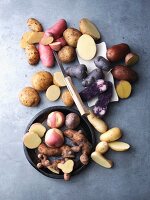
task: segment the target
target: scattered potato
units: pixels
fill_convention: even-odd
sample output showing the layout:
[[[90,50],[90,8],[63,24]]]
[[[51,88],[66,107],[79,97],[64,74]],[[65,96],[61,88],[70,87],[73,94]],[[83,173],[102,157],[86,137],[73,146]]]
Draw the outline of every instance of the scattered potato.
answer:
[[[26,57],[27,55],[28,63],[31,65],[35,65],[39,62],[40,58],[39,52],[35,45],[32,45],[28,44],[25,49]]]
[[[120,81],[119,82],[116,87],[116,89],[118,96],[122,99],[128,98],[130,96],[132,88],[131,84],[127,81],[122,80]]]
[[[53,75],[53,83],[59,87],[63,87],[66,86],[65,79],[64,78],[64,74],[63,76],[62,72],[55,72]]]
[[[31,32],[30,36],[28,38],[27,42],[30,44],[36,44],[40,42],[44,35],[44,32]]]
[[[113,165],[112,161],[106,159],[104,156],[97,152],[93,152],[91,155],[92,160],[98,164],[106,168],[111,168]]]
[[[100,39],[100,33],[95,25],[96,24],[94,24],[89,20],[85,18],[84,18],[82,19],[81,19],[79,24],[80,30],[82,33],[83,34],[87,34],[91,36],[94,40],[96,40]]]
[[[61,62],[66,63],[72,62],[75,58],[76,57],[76,53],[74,48],[70,46],[65,46],[58,52],[58,56]]]
[[[69,46],[76,47],[77,46],[77,42],[80,36],[82,35],[80,31],[74,28],[67,28],[64,32],[63,34],[64,38],[68,44]]]
[[[112,142],[108,143],[109,146],[112,150],[117,151],[125,151],[129,149],[130,147],[130,145],[126,143],[118,141],[114,141],[116,142]]]
[[[67,174],[72,172],[73,170],[74,165],[74,161],[69,159],[70,160],[68,160],[64,163],[58,163],[57,167],[63,171],[63,173],[67,173]]]
[[[80,123],[80,117],[75,113],[70,113],[66,115],[66,117],[65,124],[68,129],[74,129],[78,127]]]
[[[26,147],[30,149],[34,149],[38,147],[39,146],[41,142],[41,138],[36,134],[33,132],[30,132],[26,133],[23,137],[23,142]]]
[[[131,66],[135,64],[139,61],[139,56],[137,54],[133,53],[130,53],[126,55],[125,59],[125,63],[127,66]]]
[[[20,41],[20,44],[21,48],[26,48],[26,47],[28,44],[28,40],[30,37],[32,33],[33,32],[25,32],[22,37]]]
[[[67,106],[71,107],[74,103],[74,101],[69,91],[70,90],[65,89],[67,90],[64,90],[61,96],[61,98],[64,104]]]
[[[94,40],[90,35],[84,34],[79,38],[77,45],[77,51],[80,57],[85,60],[91,60],[93,57],[94,59],[94,57],[96,53],[96,45]]]
[[[100,138],[101,141],[110,142],[117,140],[122,136],[122,133],[120,129],[116,127],[110,129],[109,130],[101,135]]]
[[[56,170],[50,166],[47,166],[48,169],[52,172],[56,174],[59,174],[59,172],[60,171]]]
[[[57,51],[59,51],[62,47],[61,42],[54,42],[48,45],[50,46],[52,50]]]
[[[60,96],[60,88],[59,87],[55,85],[51,85],[47,90],[46,92],[46,96],[48,99],[48,100],[52,101],[56,101]]]
[[[38,104],[40,101],[40,97],[38,93],[34,88],[30,87],[26,87],[20,92],[19,97],[19,99],[21,103],[25,106],[30,107],[38,105]]]
[[[107,152],[109,148],[108,143],[104,141],[100,142],[99,142],[96,147],[95,151],[100,153],[103,154]]]
[[[43,31],[43,28],[40,22],[34,18],[29,18],[27,21],[27,26],[28,24],[29,29],[33,30],[31,31],[39,32]]]
[[[32,76],[32,84],[33,88],[34,88],[38,91],[43,91],[47,90],[47,89],[51,84],[52,86],[53,80],[53,78],[50,72],[44,71],[40,71],[36,73]]]
[[[40,123],[36,123],[32,124],[29,130],[29,132],[33,132],[37,134],[38,134],[38,135],[41,139],[44,135],[46,131],[46,130],[45,126]]]
[[[51,36],[47,36],[49,37],[44,36],[41,40],[40,43],[43,45],[47,45],[51,44],[54,40],[55,39]]]

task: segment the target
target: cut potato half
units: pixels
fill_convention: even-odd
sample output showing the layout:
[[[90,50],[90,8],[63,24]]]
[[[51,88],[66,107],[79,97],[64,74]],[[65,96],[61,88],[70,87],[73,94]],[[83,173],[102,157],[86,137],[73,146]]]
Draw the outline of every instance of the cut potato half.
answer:
[[[36,133],[32,132],[30,132],[26,133],[23,137],[23,142],[26,147],[30,149],[34,149],[38,147],[40,145],[41,141],[41,139]]]
[[[32,124],[32,125],[29,130],[29,132],[33,132],[37,134],[38,134],[38,136],[42,138],[44,135],[46,131],[46,128],[40,123],[36,123]]]

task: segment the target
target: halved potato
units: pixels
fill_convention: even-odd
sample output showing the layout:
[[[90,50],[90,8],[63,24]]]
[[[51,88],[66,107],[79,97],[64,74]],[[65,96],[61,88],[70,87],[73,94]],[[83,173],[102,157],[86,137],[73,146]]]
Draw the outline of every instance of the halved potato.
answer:
[[[23,142],[26,147],[30,149],[34,149],[38,147],[40,145],[41,141],[41,139],[36,133],[32,132],[30,132],[26,133],[23,137]]]
[[[37,134],[38,134],[38,136],[42,138],[44,135],[46,131],[46,128],[40,123],[36,123],[32,124],[32,125],[29,130],[29,132],[33,132]]]

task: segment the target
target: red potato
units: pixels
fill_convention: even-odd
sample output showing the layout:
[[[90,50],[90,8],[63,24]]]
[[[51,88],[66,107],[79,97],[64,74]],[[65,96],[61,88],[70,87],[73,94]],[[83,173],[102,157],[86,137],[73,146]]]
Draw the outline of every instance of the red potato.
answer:
[[[48,45],[50,46],[52,50],[57,51],[59,51],[62,47],[61,42],[54,42]]]
[[[63,35],[63,33],[67,27],[67,24],[65,20],[64,19],[60,19],[60,20],[55,23],[57,24],[55,24],[50,28],[46,30],[46,34],[52,34],[55,40],[59,38]]]
[[[64,37],[60,37],[62,38],[58,38],[56,41],[56,42],[60,42],[62,47],[66,46],[67,44],[66,39],[65,41]]]
[[[43,45],[39,43],[39,50],[40,58],[42,62],[42,63],[45,67],[49,67],[47,68],[53,67],[54,63],[54,56],[51,48],[49,48],[51,47],[47,45]]]
[[[53,111],[55,112],[51,112],[48,116],[47,121],[47,125],[52,128],[58,128],[62,126],[63,126],[63,125],[65,121],[65,117],[63,113],[58,111]]]
[[[59,129],[53,128],[51,129],[49,129],[46,134],[45,137],[45,142],[47,146],[52,147],[59,147],[63,145],[64,141],[64,137],[62,133]]]

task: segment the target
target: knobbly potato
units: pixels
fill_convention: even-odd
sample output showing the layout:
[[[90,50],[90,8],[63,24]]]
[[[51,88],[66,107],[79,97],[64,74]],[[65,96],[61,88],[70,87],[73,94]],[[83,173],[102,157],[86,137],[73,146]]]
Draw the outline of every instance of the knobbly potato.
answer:
[[[125,59],[125,63],[127,66],[131,66],[135,64],[139,61],[139,56],[137,54],[133,53],[130,53],[126,55]]]
[[[120,129],[116,127],[114,128],[112,128],[107,131],[100,136],[100,139],[101,141],[110,142],[117,140],[122,136],[122,133]]]
[[[42,32],[43,30],[43,28],[40,22],[34,18],[30,18],[27,20],[27,24],[29,28],[33,31],[38,32]]]
[[[74,101],[69,91],[67,89],[63,91],[61,98],[64,104],[67,106],[71,107],[74,103]]]
[[[38,93],[34,88],[30,87],[26,87],[20,92],[19,97],[19,99],[21,103],[25,106],[30,107],[38,105],[38,104],[40,101],[40,97]]]
[[[138,75],[137,74],[134,70],[129,67],[120,65],[113,67],[112,72],[113,77],[118,80],[125,80],[131,82],[133,82],[137,80],[138,79]]]
[[[28,44],[25,49],[25,51],[27,58],[29,64],[31,65],[35,65],[39,62],[40,58],[39,52],[35,45],[32,45]]]
[[[116,91],[118,95],[121,99],[125,99],[129,97],[131,93],[132,88],[131,84],[127,81],[122,80],[120,81],[119,82],[116,87]]]
[[[38,136],[39,135],[33,132],[29,132],[27,133],[23,136],[23,142],[26,147],[30,149],[34,149],[38,147],[40,145],[41,141],[41,138]]]
[[[109,148],[108,143],[104,141],[100,142],[99,142],[96,147],[95,151],[100,153],[103,154],[107,152]]]
[[[34,88],[38,91],[43,91],[47,90],[47,89],[51,84],[52,86],[53,80],[53,78],[50,72],[44,71],[40,71],[36,73],[32,76],[32,84],[33,88]]]
[[[65,63],[69,63],[73,61],[76,57],[76,53],[74,48],[70,46],[65,46],[58,52],[58,56],[61,62]]]
[[[63,34],[64,38],[69,46],[76,47],[77,46],[77,42],[79,38],[82,34],[80,31],[74,28],[67,28],[64,32]]]

